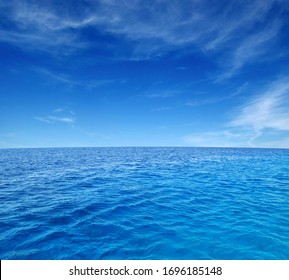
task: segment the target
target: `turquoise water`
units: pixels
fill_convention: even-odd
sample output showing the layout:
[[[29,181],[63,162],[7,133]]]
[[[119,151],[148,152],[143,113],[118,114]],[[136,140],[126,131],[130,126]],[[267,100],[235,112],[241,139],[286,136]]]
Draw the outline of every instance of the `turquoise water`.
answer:
[[[0,214],[0,259],[289,259],[289,150],[271,149],[174,148],[60,148],[56,149],[0,149],[0,197],[1,201]]]

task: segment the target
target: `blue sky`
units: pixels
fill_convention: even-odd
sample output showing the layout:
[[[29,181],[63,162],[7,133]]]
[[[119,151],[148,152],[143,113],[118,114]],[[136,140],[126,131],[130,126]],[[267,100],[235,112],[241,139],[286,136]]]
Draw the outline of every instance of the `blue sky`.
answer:
[[[130,0],[68,1],[0,0],[0,148],[25,147],[146,146],[278,147],[289,148],[289,16],[289,2],[285,0],[244,0],[226,1],[218,0],[148,1]]]

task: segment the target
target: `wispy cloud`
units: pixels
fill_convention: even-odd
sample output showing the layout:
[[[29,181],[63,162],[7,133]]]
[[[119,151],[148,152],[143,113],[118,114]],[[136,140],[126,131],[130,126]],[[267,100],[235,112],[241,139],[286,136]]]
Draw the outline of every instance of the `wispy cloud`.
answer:
[[[3,2],[0,10],[2,18],[6,23],[0,32],[1,40],[15,44],[22,48],[28,48],[44,50],[48,52],[55,53],[61,52],[64,55],[69,53],[76,48],[83,48],[87,44],[79,39],[78,35],[74,31],[87,25],[89,21],[89,18],[76,18],[69,16],[69,12],[60,11],[52,3],[33,1],[26,1],[12,0]]]
[[[38,121],[48,123],[52,123],[53,121],[49,119],[49,115],[48,117],[41,117],[35,116],[34,119]]]
[[[75,122],[75,119],[70,117],[62,117],[50,116],[46,116],[44,117],[34,117],[36,120],[47,123],[60,122],[66,123],[70,123],[70,124]]]
[[[268,138],[258,139],[255,141],[253,141],[252,136],[253,135],[252,131],[243,131],[233,132],[229,130],[221,130],[217,131],[198,133],[194,133],[186,135],[181,138],[181,142],[186,145],[198,147],[238,147],[261,148],[289,148],[289,137],[285,135],[282,137],[279,136],[279,139],[272,139]]]
[[[255,97],[241,108],[240,114],[235,117],[235,119],[230,122],[229,125],[255,129],[256,130],[263,130],[267,128],[271,129],[282,130],[289,130],[289,113],[288,109],[289,103],[289,82],[286,78],[286,80],[281,80],[274,83],[263,93]]]
[[[282,26],[279,21],[276,21],[272,24],[271,22],[270,26],[267,26],[260,31],[249,35],[244,38],[235,49],[228,53],[229,59],[225,63],[225,70],[223,74],[217,78],[220,80],[231,77],[233,75],[241,68],[246,64],[254,62],[269,50],[274,40],[278,35],[280,31]]]
[[[50,120],[59,122],[70,123],[74,123],[75,121],[75,119],[70,117],[62,117],[48,116],[47,118]]]
[[[125,1],[121,3],[117,1],[102,1],[100,6],[103,10],[103,17],[98,19],[97,24],[101,25],[107,32],[118,35],[122,35],[137,42],[134,51],[134,56],[145,57],[150,57],[156,55],[161,55],[172,49],[177,49],[186,46],[196,47],[201,49],[206,53],[216,53],[226,51],[226,56],[222,58],[222,63],[226,62],[230,68],[235,68],[230,72],[230,76],[245,64],[266,51],[268,41],[273,40],[280,31],[283,23],[270,18],[269,22],[274,22],[273,26],[267,24],[269,13],[273,7],[283,9],[283,1],[277,0],[270,0],[264,1],[258,0],[246,2],[242,1],[233,1],[226,5],[221,1],[212,6],[211,1],[197,1],[172,1],[168,2],[160,1],[155,1],[152,3],[146,3],[143,1]],[[263,31],[257,26],[264,26]]]
[[[51,124],[57,122],[71,124],[75,123],[76,119],[75,117],[76,115],[73,111],[69,110],[67,113],[67,110],[63,108],[58,107],[52,111],[53,113],[53,115],[41,116],[35,116],[34,119],[40,121],[40,122],[49,123]]]
[[[214,95],[209,97],[203,98],[202,99],[200,95],[198,95],[193,99],[188,100],[185,105],[188,106],[193,107],[210,104],[214,104],[220,102],[233,98],[241,94],[243,94],[247,86],[246,82],[238,88],[233,90],[234,86],[235,85],[231,85],[225,89],[213,93]],[[205,97],[206,96],[210,95],[210,93],[206,93]],[[203,95],[205,94],[204,92]]]
[[[118,82],[115,80],[80,80],[79,78],[75,79],[71,77],[70,77],[66,74],[59,73],[42,68],[32,68],[35,72],[45,76],[56,81],[64,84],[69,87],[73,87],[77,86],[84,87],[90,89],[94,89],[103,86]]]
[[[285,0],[274,0],[232,1],[225,4],[221,1],[212,5],[211,1],[169,1],[157,0],[152,2],[138,0],[134,1],[121,1],[113,0],[87,1],[80,7],[69,6],[65,1],[62,6],[47,2],[11,0],[2,3],[1,13],[4,24],[1,33],[0,40],[16,44],[22,47],[32,47],[54,52],[58,49],[50,47],[66,47],[62,50],[64,54],[71,49],[84,48],[95,48],[103,43],[91,36],[82,37],[82,31],[88,28],[129,41],[131,45],[130,52],[126,54],[127,58],[134,59],[146,59],[164,54],[173,49],[188,47],[192,50],[198,48],[207,53],[215,53],[226,52],[226,56],[222,56],[222,63],[226,60],[228,77],[232,75],[243,66],[267,51],[268,43],[275,40],[283,25],[282,18],[276,21],[273,13],[269,13],[273,7],[279,12],[287,8]],[[233,69],[228,72],[229,66]],[[261,24],[263,29],[258,28]],[[64,76],[59,78],[65,80]]]
[[[250,132],[250,138],[248,139],[248,143],[253,143],[258,138],[259,138],[265,134],[267,130],[284,131],[289,131],[289,114],[288,110],[289,102],[289,79],[281,79],[272,84],[263,92],[254,97],[240,108],[239,113],[228,124],[229,127],[233,127],[241,129],[244,131]]]
[[[218,95],[216,96],[203,99],[199,98],[191,99],[185,103],[186,106],[195,107],[203,105],[214,104],[231,98],[236,95],[226,95],[222,94],[224,95]]]
[[[289,105],[289,79],[283,78],[264,86],[263,90],[251,94],[252,98],[235,110],[233,118],[218,130],[187,134],[181,139],[184,143],[191,146],[214,147],[272,147],[276,148],[280,147],[289,148],[289,113],[288,109]]]
[[[59,107],[53,110],[54,113],[59,113],[64,111],[64,109]]]

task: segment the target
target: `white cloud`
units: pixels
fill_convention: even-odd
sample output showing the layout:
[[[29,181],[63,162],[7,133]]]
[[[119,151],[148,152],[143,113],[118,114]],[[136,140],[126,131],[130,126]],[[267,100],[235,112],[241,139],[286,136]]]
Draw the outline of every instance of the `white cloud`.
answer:
[[[284,140],[286,136],[281,134],[289,131],[289,113],[288,109],[289,103],[289,79],[281,79],[269,85],[265,91],[259,94],[243,105],[241,107],[238,111],[237,115],[228,123],[228,127],[239,130],[243,134],[247,135],[247,144],[250,146],[260,146],[265,147],[270,146],[275,147],[278,143],[283,143],[282,146],[284,146]],[[269,140],[272,130],[280,134],[280,139],[276,141]]]
[[[64,109],[59,107],[53,110],[54,113],[59,113],[64,111]]]
[[[88,24],[90,18],[80,19],[70,17],[64,7],[64,11],[57,11],[57,7],[48,2],[11,0],[3,2],[0,12],[3,21],[7,22],[10,26],[10,28],[4,28],[0,30],[0,40],[16,44],[22,48],[38,49],[53,53],[65,55],[76,49],[82,48],[88,45],[83,41],[79,40],[78,36],[74,31]]]
[[[143,1],[100,1],[103,9],[103,17],[98,19],[96,23],[109,33],[124,36],[139,43],[134,50],[133,57],[148,58],[165,53],[169,50],[189,45],[191,50],[198,48],[207,53],[227,53],[225,58],[222,54],[220,64],[226,64],[224,77],[229,77],[236,73],[241,67],[257,58],[268,50],[268,43],[273,42],[279,33],[283,23],[280,16],[277,21],[274,17],[268,19],[271,9],[276,8],[285,9],[284,1],[276,0],[257,0],[253,1],[234,1],[224,3],[221,1],[212,5],[211,1],[156,1],[147,4]]]
[[[75,118],[76,114],[72,111],[70,109],[67,113],[67,110],[59,107],[53,110],[53,115],[41,116],[35,116],[34,119],[39,121],[47,123],[52,123],[50,124],[57,122],[71,124],[75,123],[76,119]],[[66,116],[62,114],[66,113]],[[61,114],[62,116],[59,115]],[[67,115],[68,113],[68,117]]]
[[[213,39],[208,42],[205,49],[212,50],[217,49],[228,42],[233,38],[241,35],[240,33],[244,32],[244,30],[253,28],[254,30],[254,25],[263,21],[267,14],[273,6],[281,1],[276,0],[268,0],[264,1],[260,0],[253,1],[236,1],[233,3],[227,4],[222,10],[214,22],[214,32],[216,33]]]
[[[75,119],[70,117],[62,117],[48,116],[49,117],[45,117],[49,120],[60,122],[69,123],[74,123],[75,121]]]
[[[268,0],[266,1],[257,0],[248,2],[240,1],[229,2],[230,4],[223,5],[222,1],[218,4],[212,5],[210,1],[155,1],[143,6],[144,1],[125,1],[121,3],[117,1],[101,1],[104,10],[103,17],[97,21],[108,33],[123,35],[133,40],[140,40],[140,43],[135,49],[134,55],[146,58],[159,54],[161,55],[171,49],[192,45],[191,50],[196,47],[208,52],[223,52],[225,49],[227,54],[226,63],[229,68],[235,70],[230,72],[230,75],[257,56],[264,52],[267,43],[275,38],[280,30],[283,22],[275,22],[273,27],[268,26],[267,21],[268,14],[272,7],[283,3],[277,0]],[[257,31],[256,25],[261,23],[265,25],[264,31]],[[116,20],[108,20],[113,17]],[[225,62],[222,57],[222,64]]]
[[[239,108],[230,122],[226,124],[226,130],[212,131],[200,133],[192,133],[184,136],[181,140],[185,143],[192,146],[213,147],[252,147],[275,148],[289,148],[289,110],[289,79],[280,79],[264,87],[265,89],[256,94],[248,101]]]
[[[274,24],[270,23],[270,26],[267,26],[260,31],[245,37],[234,50],[229,53],[229,58],[225,64],[225,72],[217,79],[221,80],[225,78],[228,78],[233,75],[241,68],[246,64],[252,63],[258,58],[259,58],[269,50],[274,39],[278,36],[282,26],[279,21],[275,21]]]
[[[200,97],[202,96],[198,95],[193,99],[188,100],[185,105],[188,106],[193,107],[210,104],[213,104],[233,98],[241,94],[243,94],[246,89],[248,83],[244,83],[244,84],[240,86],[232,92],[232,90],[235,85],[230,85],[229,87],[225,88],[220,91],[217,91],[213,93],[213,97],[212,95],[211,97],[212,93],[207,91],[205,96],[211,96],[209,97],[202,98]],[[204,94],[205,93],[201,94],[204,95]]]
[[[228,124],[231,126],[235,126],[252,129],[256,131],[261,131],[267,128],[271,129],[289,131],[289,113],[288,109],[289,103],[289,80],[279,80],[272,85],[263,93],[255,97],[250,101],[241,107],[240,113]]]
[[[262,54],[267,48],[268,42],[274,40],[278,34],[283,24],[281,20],[279,22],[270,18],[268,24],[268,17],[271,8],[288,9],[286,1],[276,0],[265,0],[220,2],[202,1],[197,0],[185,1],[171,1],[157,0],[152,2],[139,0],[131,1],[127,0],[122,1],[112,0],[88,1],[80,7],[69,6],[65,1],[62,5],[55,5],[46,2],[13,0],[2,2],[3,20],[8,21],[13,28],[2,30],[0,34],[1,40],[10,42],[24,46],[28,46],[53,52],[58,50],[50,46],[61,47],[64,54],[72,49],[97,46],[102,43],[90,37],[86,40],[81,36],[81,31],[88,27],[98,31],[127,39],[132,43],[133,47],[127,57],[133,59],[146,59],[163,54],[172,49],[189,46],[191,50],[198,48],[206,52],[227,52],[226,64],[233,69],[227,76],[232,75],[245,64]],[[260,24],[264,26],[263,30],[256,31],[256,26]],[[272,19],[275,24],[271,26]]]
[[[92,89],[96,88],[117,82],[117,80],[96,80],[98,79],[92,80],[85,80],[75,79],[66,75],[52,71],[42,68],[37,67],[39,68],[34,67],[32,70],[47,77],[64,84],[70,87],[80,86],[85,88]]]
[[[34,119],[42,122],[48,123],[52,123],[52,119],[51,121],[48,117],[39,117],[35,116]]]
[[[218,131],[201,133],[195,133],[184,136],[181,140],[186,145],[198,147],[238,147],[261,148],[289,148],[289,137],[287,136],[281,137],[277,140],[267,139],[265,136],[263,139],[259,139],[255,140],[252,131],[239,131],[238,133],[227,130],[222,131]]]
[[[74,123],[75,121],[75,119],[70,117],[60,117],[50,116],[47,116],[43,117],[35,117],[33,118],[39,121],[48,123],[59,122],[70,123]]]

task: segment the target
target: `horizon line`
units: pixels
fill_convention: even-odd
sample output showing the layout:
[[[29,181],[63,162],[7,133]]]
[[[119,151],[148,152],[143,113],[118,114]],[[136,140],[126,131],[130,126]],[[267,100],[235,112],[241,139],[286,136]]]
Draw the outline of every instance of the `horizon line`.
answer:
[[[0,150],[17,149],[68,149],[93,148],[205,148],[230,149],[289,149],[289,147],[252,147],[224,146],[173,146],[54,146],[50,147],[48,146],[46,147],[0,147]]]

